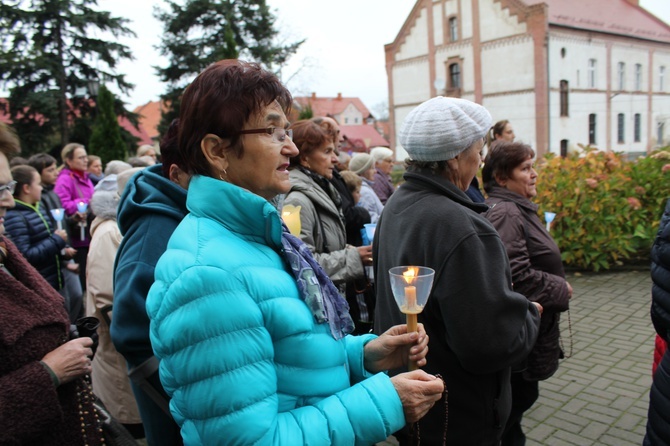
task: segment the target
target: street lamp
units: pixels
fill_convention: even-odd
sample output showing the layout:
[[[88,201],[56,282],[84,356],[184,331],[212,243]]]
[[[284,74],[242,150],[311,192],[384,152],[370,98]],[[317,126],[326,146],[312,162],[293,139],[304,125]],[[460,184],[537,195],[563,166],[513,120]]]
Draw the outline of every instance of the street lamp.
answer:
[[[91,97],[97,97],[100,86],[100,81],[96,78],[98,77],[92,77],[87,80],[87,84],[88,92]]]

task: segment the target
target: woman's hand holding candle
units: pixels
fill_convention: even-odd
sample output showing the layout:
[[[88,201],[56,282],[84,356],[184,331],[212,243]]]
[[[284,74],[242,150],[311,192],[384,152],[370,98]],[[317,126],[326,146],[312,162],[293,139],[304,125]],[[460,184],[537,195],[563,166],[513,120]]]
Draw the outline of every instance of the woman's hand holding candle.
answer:
[[[398,368],[408,365],[409,362],[422,366],[426,365],[426,356],[428,352],[428,346],[429,338],[425,331],[423,324],[418,324],[417,331],[408,331],[407,325],[397,325],[392,327],[377,338],[367,343],[364,350],[364,361],[365,369],[372,373]]]

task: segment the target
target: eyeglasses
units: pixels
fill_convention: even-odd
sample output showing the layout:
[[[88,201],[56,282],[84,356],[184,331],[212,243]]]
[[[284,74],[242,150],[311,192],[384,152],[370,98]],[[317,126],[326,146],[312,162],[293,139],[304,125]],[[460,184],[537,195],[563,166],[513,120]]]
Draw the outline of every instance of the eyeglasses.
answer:
[[[0,186],[0,197],[5,193],[3,192],[8,191],[12,196],[14,192],[17,182],[15,181],[11,181],[8,183]]]
[[[270,128],[256,129],[251,129],[243,130],[239,131],[239,134],[262,134],[264,133],[272,136],[273,142],[281,144],[285,142],[287,137],[292,140],[293,134],[293,130],[275,127],[268,127]]]

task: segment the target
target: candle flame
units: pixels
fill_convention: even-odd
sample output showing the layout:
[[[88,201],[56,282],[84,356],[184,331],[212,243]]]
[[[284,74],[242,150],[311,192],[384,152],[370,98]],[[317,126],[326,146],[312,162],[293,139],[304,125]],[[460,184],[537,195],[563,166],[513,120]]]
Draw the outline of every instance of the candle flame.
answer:
[[[407,284],[408,284],[412,283],[414,279],[418,276],[418,267],[409,267],[408,270],[402,273]]]

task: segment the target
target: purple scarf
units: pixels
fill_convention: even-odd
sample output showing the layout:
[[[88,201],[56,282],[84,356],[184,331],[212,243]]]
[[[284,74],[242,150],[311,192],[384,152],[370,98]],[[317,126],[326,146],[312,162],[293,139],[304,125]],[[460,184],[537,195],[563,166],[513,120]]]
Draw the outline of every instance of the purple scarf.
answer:
[[[328,322],[333,338],[339,340],[354,330],[354,324],[349,312],[349,307],[347,302],[340,294],[330,279],[312,255],[308,247],[297,237],[290,234],[286,225],[282,223],[283,228],[282,235],[282,244],[285,258],[296,280],[301,298],[309,308],[318,323]]]

